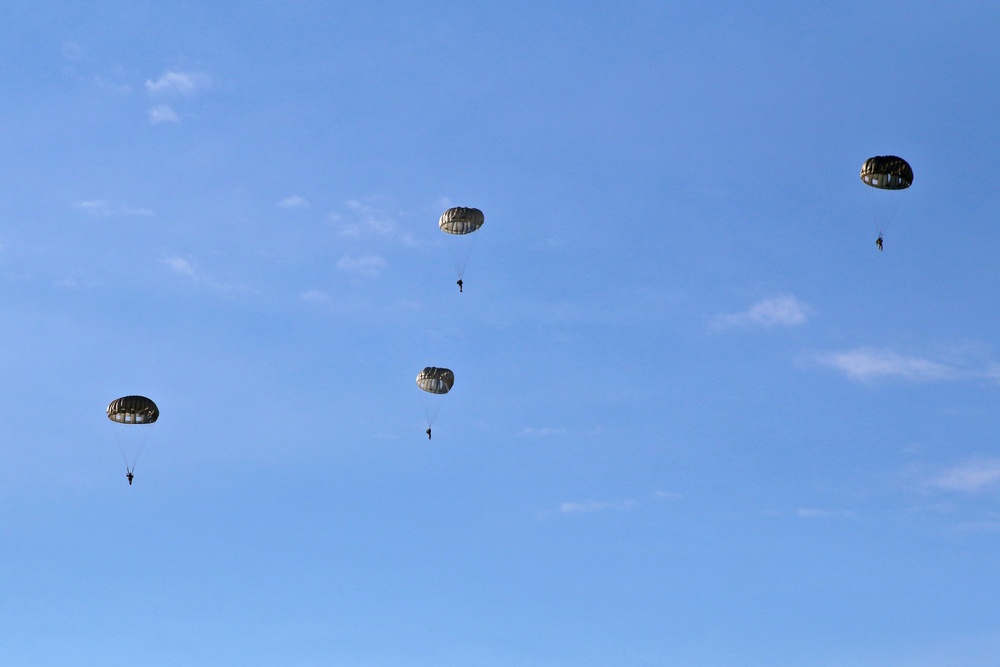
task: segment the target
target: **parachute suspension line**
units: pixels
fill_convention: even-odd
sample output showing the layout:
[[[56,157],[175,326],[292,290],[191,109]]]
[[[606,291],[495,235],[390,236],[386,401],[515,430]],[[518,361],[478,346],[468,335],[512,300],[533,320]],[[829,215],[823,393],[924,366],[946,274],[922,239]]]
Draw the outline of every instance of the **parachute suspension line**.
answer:
[[[469,235],[472,238],[466,239],[461,239],[458,244],[466,247],[461,250],[461,254],[458,252],[453,252],[453,258],[455,266],[459,279],[464,279],[464,275],[468,262],[478,238],[479,234],[474,233]]]
[[[445,395],[425,394],[422,397],[423,407],[427,421],[428,427],[432,426],[438,415],[443,405]]]
[[[867,195],[869,211],[870,211],[874,228],[880,236],[884,235],[899,209],[901,203],[901,199],[898,192],[891,192],[872,190]],[[886,198],[891,198],[891,202],[886,202]]]
[[[133,471],[142,453],[149,436],[148,427],[144,427],[141,432],[135,432],[131,429],[138,428],[138,426],[122,426],[116,430],[116,437],[122,457],[128,471]]]

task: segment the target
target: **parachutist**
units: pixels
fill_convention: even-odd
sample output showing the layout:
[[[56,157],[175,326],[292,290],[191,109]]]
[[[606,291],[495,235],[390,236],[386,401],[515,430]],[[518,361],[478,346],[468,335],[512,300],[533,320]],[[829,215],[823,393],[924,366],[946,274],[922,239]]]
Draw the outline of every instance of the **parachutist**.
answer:
[[[463,286],[464,284],[462,279],[461,278],[457,281],[457,285],[458,285],[460,289],[460,293],[463,292]]]
[[[428,437],[429,441],[430,439],[431,441],[432,431],[430,427],[427,430],[426,428],[426,433]]]
[[[879,251],[883,251],[883,238],[881,234],[877,237],[876,244],[877,246]]]
[[[128,471],[126,476],[128,480],[129,485],[131,486],[133,481],[134,474],[130,471]]]

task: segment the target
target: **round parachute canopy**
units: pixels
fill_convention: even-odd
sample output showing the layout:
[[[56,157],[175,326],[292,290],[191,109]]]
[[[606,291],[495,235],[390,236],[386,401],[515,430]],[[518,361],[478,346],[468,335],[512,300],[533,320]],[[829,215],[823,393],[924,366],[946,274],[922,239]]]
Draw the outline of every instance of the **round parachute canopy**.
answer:
[[[107,408],[107,414],[109,419],[115,422],[123,424],[151,424],[158,420],[159,411],[156,405],[151,399],[141,396],[127,396],[112,401]]]
[[[911,186],[913,179],[913,172],[910,166],[904,159],[894,156],[876,156],[865,161],[860,173],[861,180],[866,184],[875,188],[889,190],[902,190]]]
[[[454,382],[454,373],[450,369],[433,367],[425,367],[418,375],[416,379],[416,383],[420,389],[426,392],[434,394],[446,394],[452,389]]]
[[[484,215],[481,210],[475,208],[457,207],[449,209],[442,214],[439,220],[439,227],[443,232],[454,235],[462,235],[469,234],[478,230],[484,223]]]

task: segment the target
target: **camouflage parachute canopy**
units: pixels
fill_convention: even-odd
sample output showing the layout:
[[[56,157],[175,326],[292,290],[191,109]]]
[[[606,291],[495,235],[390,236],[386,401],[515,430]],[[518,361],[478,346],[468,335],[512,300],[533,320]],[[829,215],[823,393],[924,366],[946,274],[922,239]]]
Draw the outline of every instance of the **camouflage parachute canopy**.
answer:
[[[447,368],[425,367],[418,375],[416,379],[416,383],[420,389],[426,392],[434,394],[446,394],[452,389],[455,377],[453,371]]]
[[[876,156],[866,160],[861,170],[860,177],[865,184],[879,189],[896,190],[907,189],[913,182],[913,172],[910,166],[904,159],[894,156]]]
[[[113,401],[108,405],[107,412],[108,418],[115,422],[123,424],[151,424],[158,419],[159,411],[156,405],[151,399],[141,396],[126,396]]]
[[[456,235],[462,235],[474,232],[484,225],[484,214],[478,208],[455,207],[449,209],[442,214],[439,220],[439,228],[446,233]]]

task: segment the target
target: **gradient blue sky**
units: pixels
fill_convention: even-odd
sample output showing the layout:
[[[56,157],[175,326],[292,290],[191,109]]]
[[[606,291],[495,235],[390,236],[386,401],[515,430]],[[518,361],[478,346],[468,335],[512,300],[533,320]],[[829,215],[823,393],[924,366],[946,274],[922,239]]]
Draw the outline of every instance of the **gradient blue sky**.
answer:
[[[0,333],[0,664],[13,666],[340,665],[351,667],[856,666],[991,666],[1000,663],[1000,381],[997,193],[1000,7],[991,3],[601,3],[53,2],[8,2],[1,12],[0,281],[4,305]],[[864,159],[881,153],[904,156],[916,172],[878,251],[870,197],[857,175]],[[162,411],[129,488],[105,405],[131,392],[152,396]],[[437,216],[450,205],[479,206],[486,215],[460,294]],[[415,375],[428,364],[453,368],[457,378],[428,443]]]

